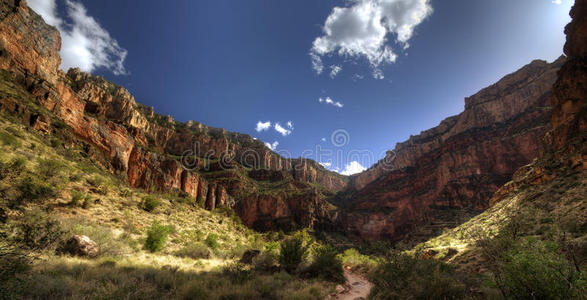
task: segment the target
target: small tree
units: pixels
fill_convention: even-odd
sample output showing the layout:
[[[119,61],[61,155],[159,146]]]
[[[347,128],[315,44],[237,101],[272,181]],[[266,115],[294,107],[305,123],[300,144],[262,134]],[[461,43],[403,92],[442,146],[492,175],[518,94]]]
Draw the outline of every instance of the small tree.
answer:
[[[297,236],[285,240],[281,242],[280,247],[279,263],[286,271],[290,273],[296,270],[298,266],[303,260],[307,254],[308,246],[304,242],[302,238]]]

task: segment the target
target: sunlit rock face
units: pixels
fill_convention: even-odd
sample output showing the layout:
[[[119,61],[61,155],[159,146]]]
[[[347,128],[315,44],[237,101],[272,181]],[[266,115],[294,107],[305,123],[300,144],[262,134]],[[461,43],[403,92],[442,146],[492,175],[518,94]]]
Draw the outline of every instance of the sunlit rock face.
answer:
[[[557,77],[557,72],[566,59],[562,57],[551,64],[538,60],[505,77],[495,84],[465,99],[465,111],[458,115],[445,119],[440,125],[397,145],[394,151],[389,152],[386,158],[370,169],[352,178],[351,191],[342,201],[345,207],[338,220],[344,231],[359,238],[368,240],[389,239],[401,239],[419,225],[432,221],[451,210],[468,209],[473,212],[486,209],[494,192],[511,178],[513,173],[520,167],[530,162],[539,155],[541,142],[548,129],[550,114],[551,88]]]
[[[223,206],[234,207],[247,225],[270,230],[282,225],[311,226],[319,219],[325,217],[324,208],[328,206],[324,195],[344,189],[348,182],[347,178],[324,168],[317,163],[309,160],[284,158],[270,150],[261,142],[248,135],[229,132],[220,128],[212,128],[193,121],[185,123],[175,121],[171,116],[160,116],[151,108],[138,103],[127,90],[103,78],[72,69],[66,72],[59,71],[61,38],[57,29],[48,25],[21,0],[0,0],[0,66],[12,80],[32,95],[36,103],[46,108],[47,112],[40,113],[32,111],[18,99],[0,96],[0,110],[17,115],[34,129],[46,133],[51,133],[51,120],[59,120],[86,146],[87,155],[113,173],[127,178],[132,187],[164,192],[172,191],[189,197],[209,210]],[[251,170],[264,170],[267,174],[253,174]]]

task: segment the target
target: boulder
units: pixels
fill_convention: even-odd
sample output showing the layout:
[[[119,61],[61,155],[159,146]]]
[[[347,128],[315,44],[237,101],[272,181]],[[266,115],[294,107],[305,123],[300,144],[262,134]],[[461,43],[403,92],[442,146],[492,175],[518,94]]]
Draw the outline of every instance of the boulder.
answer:
[[[99,253],[99,249],[98,245],[87,236],[83,235],[75,235],[68,239],[64,248],[64,252],[75,256],[95,258]]]

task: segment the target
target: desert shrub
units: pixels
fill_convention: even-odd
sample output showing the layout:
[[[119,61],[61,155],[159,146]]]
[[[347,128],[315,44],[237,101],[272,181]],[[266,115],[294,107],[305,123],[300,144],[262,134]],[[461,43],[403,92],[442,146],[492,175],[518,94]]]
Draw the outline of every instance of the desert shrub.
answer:
[[[518,242],[509,249],[501,254],[496,263],[492,268],[495,283],[506,298],[523,299],[531,298],[538,299],[577,299],[584,295],[587,288],[587,280],[564,256],[557,243],[540,241],[534,238],[525,238]]]
[[[211,257],[211,253],[208,247],[202,243],[200,242],[196,242],[194,243],[190,243],[174,253],[174,255],[178,256],[179,257],[188,257],[194,259],[207,259]]]
[[[171,227],[159,224],[158,222],[154,222],[151,226],[147,232],[147,238],[144,245],[146,249],[152,252],[157,252],[163,249],[167,239],[168,235],[174,231]]]
[[[82,201],[86,196],[83,192],[79,191],[76,191],[72,193],[71,198],[69,205],[73,207],[78,207],[82,205]]]
[[[29,176],[23,178],[17,183],[17,187],[20,192],[19,201],[40,201],[55,197],[57,196],[57,188],[52,184],[42,180],[37,177]]]
[[[92,203],[94,203],[95,200],[89,195],[86,195],[82,204],[82,207],[83,209],[87,209],[91,207]]]
[[[294,236],[281,242],[280,247],[279,262],[282,267],[290,273],[296,270],[298,266],[303,260],[307,255],[308,246],[304,242],[303,238],[298,236]]]
[[[341,256],[342,262],[344,266],[350,267],[354,270],[369,271],[373,269],[377,264],[373,259],[366,255],[361,254],[359,251],[353,248],[345,250]]]
[[[206,245],[212,249],[215,250],[217,249],[219,245],[218,242],[218,235],[214,233],[209,233],[205,240]]]
[[[40,250],[45,249],[55,249],[66,237],[66,231],[64,230],[61,222],[46,213],[38,210],[25,211],[27,212],[17,221],[17,231],[16,240],[24,244],[27,248]]]
[[[5,243],[0,243],[0,266],[2,266],[0,269],[0,282],[3,282],[12,278],[13,278],[15,274],[22,273],[30,269],[32,261],[30,256],[24,253],[20,250],[16,248]]]
[[[3,131],[1,132],[0,133],[0,141],[5,145],[15,147],[20,147],[21,145],[21,141],[16,137],[14,135],[4,131]]]
[[[370,279],[374,286],[369,295],[371,299],[463,299],[465,292],[465,285],[456,279],[453,267],[435,260],[420,260],[401,253],[389,252],[379,266],[369,275]]]
[[[320,246],[314,249],[314,259],[312,263],[308,269],[309,274],[314,277],[318,277],[324,280],[340,283],[345,282],[344,272],[341,259],[338,256],[338,252],[332,246],[328,245],[323,245],[325,246]]]
[[[50,141],[50,143],[51,147],[56,148],[61,146],[62,145],[62,141],[60,139],[56,138],[52,138]]]
[[[54,159],[39,159],[38,166],[38,173],[46,178],[51,178],[57,176],[61,171],[64,167],[64,165],[60,162]]]
[[[152,212],[163,203],[162,202],[160,199],[150,195],[148,195],[144,197],[142,203],[142,207],[145,211]]]

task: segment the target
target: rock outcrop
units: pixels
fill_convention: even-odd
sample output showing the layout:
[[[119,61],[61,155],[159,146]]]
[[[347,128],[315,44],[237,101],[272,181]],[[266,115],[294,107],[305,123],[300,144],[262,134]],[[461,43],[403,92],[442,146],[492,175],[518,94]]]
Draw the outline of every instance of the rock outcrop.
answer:
[[[279,223],[312,225],[321,215],[326,203],[322,194],[344,189],[348,182],[345,177],[327,170],[315,162],[303,159],[290,159],[281,157],[250,136],[209,127],[194,121],[184,123],[156,114],[152,108],[139,104],[127,90],[102,78],[73,69],[65,73],[59,70],[60,35],[56,29],[44,23],[43,19],[28,7],[24,0],[2,0],[0,10],[0,66],[10,81],[18,84],[33,101],[30,105],[9,95],[0,95],[0,110],[18,115],[26,123],[41,132],[50,133],[59,124],[64,124],[87,149],[88,154],[104,167],[114,173],[126,176],[131,186],[156,191],[177,191],[188,195],[209,210],[222,206],[235,207],[247,225],[261,224],[258,228],[273,229]],[[263,178],[250,178],[247,173],[249,169],[278,173],[282,175],[269,189]],[[47,110],[35,109],[34,105],[39,105]]]
[[[465,99],[465,111],[457,116],[447,118],[438,126],[397,145],[394,151],[389,151],[387,157],[370,169],[352,178],[351,190],[339,201],[344,207],[338,220],[345,232],[366,240],[389,239],[395,240],[403,237],[418,226],[433,221],[447,210],[467,209],[478,212],[486,209],[494,192],[510,179],[515,170],[531,161],[539,155],[541,141],[548,128],[550,113],[551,86],[556,81],[556,73],[566,59],[562,57],[550,64],[543,61],[535,61],[471,97]]]

